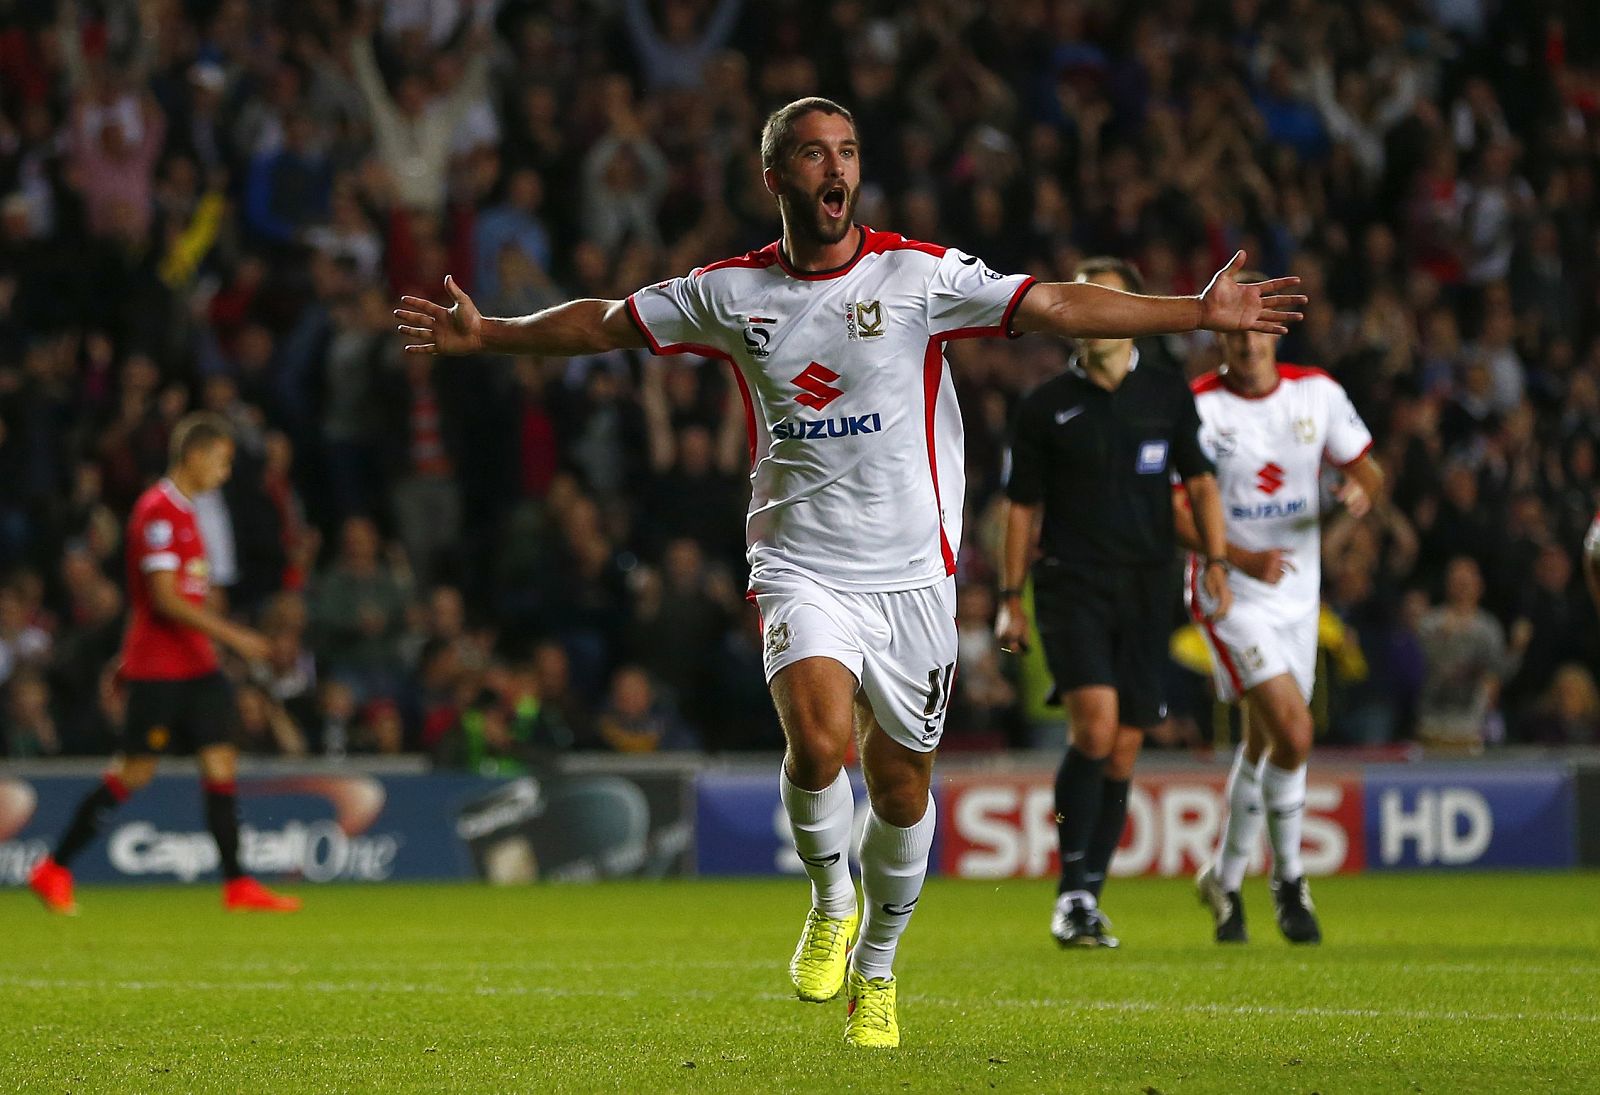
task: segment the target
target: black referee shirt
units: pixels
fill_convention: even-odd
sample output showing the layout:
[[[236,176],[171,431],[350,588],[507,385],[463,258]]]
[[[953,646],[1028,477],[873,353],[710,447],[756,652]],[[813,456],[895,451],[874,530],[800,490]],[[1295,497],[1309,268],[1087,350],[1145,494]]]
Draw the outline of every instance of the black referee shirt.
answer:
[[[1014,503],[1042,507],[1042,546],[1044,557],[1070,563],[1139,565],[1171,562],[1175,546],[1171,507],[1171,474],[1186,479],[1216,470],[1198,443],[1199,418],[1191,391],[1179,372],[1153,364],[1140,367],[1136,348],[1131,370],[1117,389],[1109,392],[1091,382],[1074,360],[1067,371],[1042,384],[1023,398],[1014,417],[1007,494]]]

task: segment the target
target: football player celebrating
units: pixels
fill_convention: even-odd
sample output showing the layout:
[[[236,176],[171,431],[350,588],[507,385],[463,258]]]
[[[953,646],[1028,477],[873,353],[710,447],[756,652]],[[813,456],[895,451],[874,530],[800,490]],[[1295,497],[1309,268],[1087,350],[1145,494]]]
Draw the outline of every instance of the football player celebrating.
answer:
[[[484,317],[454,281],[446,279],[449,307],[407,296],[396,314],[411,353],[578,355],[629,347],[728,361],[743,398],[752,466],[747,535],[750,588],[765,621],[765,673],[787,740],[780,792],[813,899],[789,970],[799,997],[824,1001],[847,989],[846,1039],[853,1045],[887,1047],[899,1044],[893,957],[922,889],[935,822],[930,782],[956,664],[954,581],[964,493],[962,424],[943,350],[949,341],[1036,331],[1061,336],[1134,336],[1201,328],[1282,332],[1305,298],[1285,293],[1295,279],[1240,285],[1238,256],[1196,297],[1144,297],[1091,284],[1036,284],[1032,277],[995,273],[972,255],[856,224],[861,152],[852,116],[835,102],[809,97],[774,111],[761,134],[762,178],[782,214],[783,238],[763,248],[639,290],[623,300],[578,300],[513,320]],[[859,910],[849,862],[854,797],[843,764],[855,734],[871,806],[860,848],[864,917]]]
[[[1224,620],[1208,620],[1192,557],[1185,596],[1211,652],[1217,696],[1244,706],[1246,730],[1227,783],[1227,817],[1216,859],[1196,876],[1200,896],[1213,912],[1218,942],[1244,942],[1246,933],[1240,890],[1248,859],[1258,839],[1264,810],[1273,853],[1272,887],[1279,928],[1292,943],[1318,943],[1321,934],[1301,863],[1300,846],[1308,759],[1314,730],[1308,702],[1313,690],[1320,600],[1320,474],[1325,462],[1342,470],[1345,478],[1338,495],[1353,515],[1363,516],[1382,489],[1382,473],[1370,453],[1372,437],[1341,386],[1323,371],[1278,363],[1275,334],[1254,331],[1223,334],[1224,366],[1192,383],[1201,422],[1201,447],[1215,463],[1228,535],[1232,610]],[[1197,549],[1193,523],[1179,508],[1180,539]]]

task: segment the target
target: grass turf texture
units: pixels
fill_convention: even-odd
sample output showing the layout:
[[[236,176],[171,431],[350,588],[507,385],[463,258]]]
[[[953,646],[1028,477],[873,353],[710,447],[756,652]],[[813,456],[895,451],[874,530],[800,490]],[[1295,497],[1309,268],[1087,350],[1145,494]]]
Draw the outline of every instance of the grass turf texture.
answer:
[[[748,1092],[920,1091],[1319,1092],[1593,1091],[1600,1087],[1600,875],[1374,876],[1320,880],[1314,889],[1329,942],[1316,949],[1291,949],[1277,935],[1264,882],[1249,880],[1245,893],[1253,943],[1225,950],[1210,943],[1210,922],[1184,881],[1113,881],[1106,906],[1125,945],[1119,952],[1059,951],[1046,932],[1052,891],[1042,883],[933,882],[923,897],[898,962],[903,1048],[894,1052],[851,1050],[841,1044],[843,1001],[808,1006],[789,996],[785,967],[806,907],[802,881],[711,881],[494,889],[466,885],[306,888],[307,911],[287,917],[225,915],[213,887],[83,888],[78,919],[47,917],[24,892],[0,893],[1,1092],[513,1091]]]

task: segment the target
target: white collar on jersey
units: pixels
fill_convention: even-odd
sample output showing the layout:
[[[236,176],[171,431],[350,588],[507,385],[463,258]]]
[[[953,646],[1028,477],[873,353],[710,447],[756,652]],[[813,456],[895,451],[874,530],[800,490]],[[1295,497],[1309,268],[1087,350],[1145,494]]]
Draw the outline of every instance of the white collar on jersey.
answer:
[[[1070,357],[1067,367],[1069,371],[1081,378],[1088,380],[1086,372],[1079,363],[1079,354],[1075,353]],[[1129,365],[1127,372],[1131,374],[1139,366],[1140,354],[1136,345],[1132,350]]]
[[[159,487],[170,500],[181,509],[188,512],[193,512],[194,508],[192,500],[185,496],[168,477],[163,477],[159,482]]]

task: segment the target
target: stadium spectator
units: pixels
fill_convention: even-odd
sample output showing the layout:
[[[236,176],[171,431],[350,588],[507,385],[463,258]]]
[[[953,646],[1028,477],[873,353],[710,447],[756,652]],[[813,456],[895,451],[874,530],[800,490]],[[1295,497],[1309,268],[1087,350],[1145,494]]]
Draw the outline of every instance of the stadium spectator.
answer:
[[[311,613],[317,637],[317,655],[327,662],[329,674],[349,680],[364,697],[392,699],[399,691],[402,664],[399,643],[405,616],[407,583],[393,565],[382,557],[383,546],[375,524],[368,518],[351,517],[342,525],[340,556],[316,578],[311,595]]]
[[[1445,601],[1421,618],[1419,633],[1427,668],[1418,711],[1418,735],[1424,743],[1454,750],[1475,751],[1504,740],[1504,724],[1497,707],[1503,682],[1515,671],[1530,638],[1529,625],[1522,621],[1509,646],[1501,624],[1480,606],[1484,591],[1480,568],[1472,558],[1458,555],[1449,562],[1445,577]]]
[[[1553,676],[1545,694],[1531,713],[1521,733],[1528,740],[1539,744],[1592,746],[1600,742],[1600,691],[1590,670],[1578,663],[1568,663],[1560,667]]]
[[[4,690],[5,698],[3,729],[0,738],[4,743],[6,756],[21,759],[55,755],[63,752],[63,742],[51,712],[51,693],[49,683],[41,673],[31,668],[25,668],[12,675]]]
[[[236,742],[242,755],[281,757],[296,757],[307,753],[306,741],[295,721],[280,704],[276,703],[265,689],[256,684],[246,683],[237,687],[238,721]]]
[[[695,736],[671,708],[658,697],[654,683],[646,672],[637,666],[624,665],[612,676],[608,703],[597,719],[599,737],[605,747],[616,753],[644,753],[696,748],[699,744]]]

